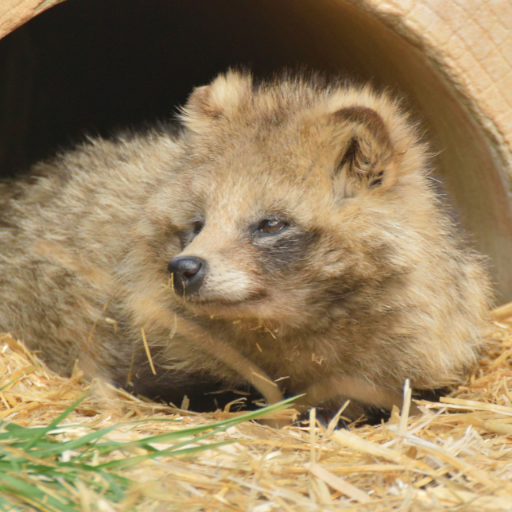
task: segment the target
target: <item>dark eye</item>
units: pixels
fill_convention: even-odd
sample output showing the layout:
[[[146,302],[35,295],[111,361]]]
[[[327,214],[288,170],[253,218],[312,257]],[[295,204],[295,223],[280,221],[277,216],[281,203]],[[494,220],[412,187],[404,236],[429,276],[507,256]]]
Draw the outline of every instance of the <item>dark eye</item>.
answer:
[[[199,221],[195,221],[193,224],[193,231],[194,235],[195,235],[199,234],[202,230],[204,226],[204,221],[200,220]]]
[[[258,229],[259,232],[271,234],[276,233],[284,229],[288,225],[285,221],[274,219],[265,219],[259,224]]]

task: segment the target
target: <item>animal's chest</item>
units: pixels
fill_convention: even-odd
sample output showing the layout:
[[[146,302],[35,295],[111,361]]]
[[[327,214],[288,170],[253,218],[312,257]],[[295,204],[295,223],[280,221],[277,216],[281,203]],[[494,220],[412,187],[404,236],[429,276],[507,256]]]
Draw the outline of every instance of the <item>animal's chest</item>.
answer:
[[[324,339],[310,340],[306,343],[298,339],[268,336],[257,338],[245,343],[241,351],[245,357],[249,359],[265,372],[272,379],[278,382],[281,388],[289,392],[300,392],[314,383],[344,369],[340,365],[338,355],[327,349],[327,344]]]

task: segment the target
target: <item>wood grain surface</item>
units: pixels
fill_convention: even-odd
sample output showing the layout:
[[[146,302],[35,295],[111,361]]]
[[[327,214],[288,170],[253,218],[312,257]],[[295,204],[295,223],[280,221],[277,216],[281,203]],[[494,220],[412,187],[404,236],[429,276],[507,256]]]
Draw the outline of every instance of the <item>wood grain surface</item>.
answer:
[[[64,0],[0,0],[0,38],[1,38],[8,34],[24,23],[40,13],[58,3],[62,2]]]

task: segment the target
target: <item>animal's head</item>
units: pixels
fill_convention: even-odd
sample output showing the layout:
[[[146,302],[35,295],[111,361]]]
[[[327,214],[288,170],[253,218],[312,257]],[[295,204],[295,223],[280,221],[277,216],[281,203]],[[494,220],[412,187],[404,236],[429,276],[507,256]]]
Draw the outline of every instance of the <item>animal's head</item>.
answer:
[[[403,217],[407,209],[402,204],[416,187],[419,195],[428,195],[424,174],[424,150],[411,126],[392,98],[374,93],[369,89],[333,85],[321,86],[312,81],[291,78],[255,85],[250,75],[228,72],[194,91],[183,111],[182,119],[186,127],[187,154],[181,162],[180,175],[160,191],[148,205],[145,223],[154,252],[152,263],[158,266],[163,282],[171,273],[175,294],[185,307],[195,313],[231,319],[244,318],[262,319],[291,327],[298,327],[328,314],[331,307],[341,304],[345,297],[368,285],[375,285],[411,265],[411,255],[404,259]]]

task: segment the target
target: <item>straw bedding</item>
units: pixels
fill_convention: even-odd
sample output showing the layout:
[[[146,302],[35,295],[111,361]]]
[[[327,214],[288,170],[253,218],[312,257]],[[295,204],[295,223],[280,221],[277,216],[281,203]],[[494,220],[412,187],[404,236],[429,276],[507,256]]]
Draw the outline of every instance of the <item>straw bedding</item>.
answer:
[[[408,417],[407,410],[394,411],[389,422],[374,426],[351,426],[349,430],[334,430],[332,425],[325,427],[315,420],[315,410],[309,415],[313,428],[292,426],[277,430],[259,423],[245,422],[216,433],[206,442],[215,443],[229,440],[233,443],[184,456],[158,457],[123,470],[123,474],[136,482],[121,502],[107,501],[83,486],[73,487],[77,510],[137,510],[161,512],[178,509],[189,511],[327,511],[331,510],[412,511],[454,510],[475,511],[512,511],[512,308],[511,304],[495,311],[487,352],[477,372],[463,385],[439,403],[420,401],[421,416]],[[79,371],[70,379],[60,377],[46,368],[11,335],[2,335],[0,341],[0,419],[27,427],[47,425],[81,397],[90,386],[80,380]],[[64,431],[68,438],[119,423],[126,424],[108,433],[109,440],[128,441],[193,426],[200,426],[237,415],[233,412],[219,411],[214,414],[199,414],[145,401],[105,385],[96,384],[93,391],[60,425],[81,425]],[[293,415],[293,410],[279,412],[281,418]],[[21,502],[17,510],[34,510]],[[162,443],[152,448],[165,449],[170,444]],[[156,421],[164,417],[175,421]],[[134,423],[138,419],[155,420]]]

